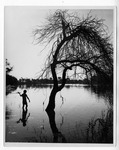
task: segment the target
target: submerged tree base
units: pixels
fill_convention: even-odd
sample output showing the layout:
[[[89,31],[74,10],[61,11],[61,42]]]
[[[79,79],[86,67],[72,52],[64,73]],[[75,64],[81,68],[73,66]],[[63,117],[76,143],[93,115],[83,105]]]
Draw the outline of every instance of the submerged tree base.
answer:
[[[63,134],[60,132],[59,131],[56,125],[55,118],[55,111],[51,109],[47,108],[46,111],[49,118],[49,121],[50,125],[53,135],[53,142],[56,143],[66,143],[66,140]]]

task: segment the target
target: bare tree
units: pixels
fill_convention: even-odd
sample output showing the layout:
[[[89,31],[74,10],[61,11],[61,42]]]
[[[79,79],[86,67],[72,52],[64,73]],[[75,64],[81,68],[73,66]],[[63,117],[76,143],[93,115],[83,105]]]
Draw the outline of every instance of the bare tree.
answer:
[[[42,73],[42,76],[51,72],[52,74],[53,79],[54,83],[53,88],[50,95],[49,102],[47,109],[54,109],[55,107],[55,99],[56,93],[60,91],[65,86],[66,80],[66,74],[68,70],[72,70],[76,76],[81,67],[82,69],[83,67],[84,72],[87,76],[88,77],[95,74],[102,75],[105,79],[106,81],[110,81],[111,78],[113,73],[113,47],[111,43],[110,42],[110,36],[108,36],[105,26],[102,19],[93,18],[89,12],[89,15],[88,13],[86,18],[81,19],[78,15],[70,14],[69,14],[67,10],[57,10],[54,14],[47,18],[47,24],[42,27],[38,27],[34,32],[34,36],[35,36],[38,43],[44,42],[44,41],[48,42],[48,43],[53,41],[52,49],[49,50],[49,54],[47,59],[45,65],[44,69]],[[62,72],[62,82],[59,86],[58,84],[58,79],[57,74],[59,71]]]

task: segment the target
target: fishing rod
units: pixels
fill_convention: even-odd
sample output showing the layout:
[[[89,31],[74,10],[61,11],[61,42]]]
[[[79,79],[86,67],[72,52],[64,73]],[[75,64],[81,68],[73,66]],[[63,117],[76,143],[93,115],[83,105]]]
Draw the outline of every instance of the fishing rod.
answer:
[[[13,94],[20,94],[20,92],[16,92],[14,93],[10,93]]]

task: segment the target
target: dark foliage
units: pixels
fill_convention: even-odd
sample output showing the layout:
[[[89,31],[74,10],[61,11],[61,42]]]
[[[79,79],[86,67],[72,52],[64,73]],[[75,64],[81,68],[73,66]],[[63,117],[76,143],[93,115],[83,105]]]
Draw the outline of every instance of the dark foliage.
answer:
[[[18,80],[14,77],[10,75],[7,74],[6,77],[6,85],[17,85],[18,84]]]
[[[13,69],[13,67],[11,67],[11,66],[7,59],[6,60],[6,85],[17,85],[18,83],[17,77],[16,79],[15,77],[10,75],[10,73]]]

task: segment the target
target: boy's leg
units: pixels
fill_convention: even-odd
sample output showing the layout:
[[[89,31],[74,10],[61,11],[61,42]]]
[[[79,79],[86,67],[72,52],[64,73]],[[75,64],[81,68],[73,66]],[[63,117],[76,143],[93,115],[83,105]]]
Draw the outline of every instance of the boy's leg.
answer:
[[[26,105],[26,111],[28,107],[28,106],[27,102]]]
[[[23,110],[24,108],[24,102],[22,108]]]

